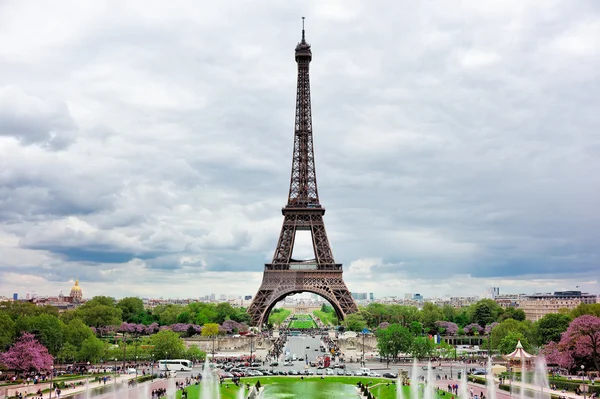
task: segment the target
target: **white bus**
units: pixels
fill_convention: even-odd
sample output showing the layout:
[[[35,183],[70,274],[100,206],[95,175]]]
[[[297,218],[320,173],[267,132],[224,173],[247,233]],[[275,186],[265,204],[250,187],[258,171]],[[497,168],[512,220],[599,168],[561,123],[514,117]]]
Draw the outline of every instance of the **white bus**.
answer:
[[[158,369],[162,371],[191,371],[193,365],[191,361],[183,359],[174,359],[172,360],[159,360],[158,365]]]

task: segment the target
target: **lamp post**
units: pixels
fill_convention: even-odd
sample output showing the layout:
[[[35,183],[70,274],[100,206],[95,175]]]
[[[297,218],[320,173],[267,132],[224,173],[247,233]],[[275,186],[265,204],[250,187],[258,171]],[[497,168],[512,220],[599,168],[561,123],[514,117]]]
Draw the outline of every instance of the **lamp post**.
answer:
[[[584,399],[586,399],[586,394],[585,377],[585,366],[583,365],[581,365],[582,375],[583,378],[582,383],[583,381],[582,387]]]
[[[52,398],[53,386],[54,367],[54,365],[53,364],[51,367],[51,381],[49,396],[50,399]]]
[[[252,362],[253,346],[253,335],[250,335],[250,363]]]
[[[115,386],[116,388],[117,372],[117,365],[116,367],[117,362],[117,358],[115,356],[114,361],[114,369],[115,379],[114,384],[115,382]]]
[[[362,335],[362,353],[361,366],[364,367],[365,367],[365,333],[363,330]]]
[[[136,381],[137,383],[138,369],[138,357],[136,354],[135,359],[135,366],[136,374],[135,372]]]

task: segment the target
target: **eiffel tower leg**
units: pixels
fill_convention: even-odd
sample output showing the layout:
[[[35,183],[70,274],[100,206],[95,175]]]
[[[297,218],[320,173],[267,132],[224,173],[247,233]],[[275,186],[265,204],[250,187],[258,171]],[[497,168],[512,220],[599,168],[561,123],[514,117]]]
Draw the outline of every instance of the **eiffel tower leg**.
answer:
[[[253,326],[261,327],[267,323],[269,314],[275,304],[287,296],[297,293],[310,292],[319,295],[328,301],[333,307],[339,319],[343,320],[347,314],[359,311],[343,280],[341,271],[317,270],[306,271],[286,270],[265,270],[261,286],[248,310]]]

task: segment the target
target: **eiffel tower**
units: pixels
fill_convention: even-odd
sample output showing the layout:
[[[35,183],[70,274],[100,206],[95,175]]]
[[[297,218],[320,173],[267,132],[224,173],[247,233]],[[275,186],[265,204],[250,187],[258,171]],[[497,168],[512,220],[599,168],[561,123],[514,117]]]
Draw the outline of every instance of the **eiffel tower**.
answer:
[[[282,210],[284,219],[277,246],[271,263],[265,265],[262,283],[248,310],[253,325],[261,327],[268,321],[268,317],[275,304],[289,295],[304,292],[311,292],[319,295],[331,303],[340,321],[348,314],[359,311],[342,277],[342,265],[335,262],[327,236],[323,220],[325,209],[321,205],[319,200],[314,159],[309,75],[309,65],[312,58],[311,46],[306,42],[303,17],[302,41],[296,45],[295,58],[298,68],[294,141],[291,180],[287,205]],[[315,258],[308,260],[297,260],[292,258],[296,234],[300,230],[307,230],[311,232],[312,242]]]

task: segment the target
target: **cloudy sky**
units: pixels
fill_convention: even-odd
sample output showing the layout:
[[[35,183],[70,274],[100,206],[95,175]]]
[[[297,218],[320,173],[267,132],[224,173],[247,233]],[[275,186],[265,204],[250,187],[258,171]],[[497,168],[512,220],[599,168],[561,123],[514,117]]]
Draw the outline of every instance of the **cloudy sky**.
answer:
[[[67,291],[78,277],[86,295],[192,297],[214,293],[253,295],[259,287],[263,265],[271,259],[282,222],[280,210],[287,198],[292,150],[296,70],[294,49],[301,36],[301,15],[306,17],[307,40],[312,44],[311,80],[316,163],[321,201],[328,211],[324,219],[336,260],[344,264],[345,279],[352,292],[375,292],[377,296],[420,292],[428,296],[484,294],[489,286],[499,286],[502,292],[542,292],[579,287],[586,291],[600,292],[600,6],[597,1],[423,1],[419,2],[335,1],[44,1],[11,0],[0,2],[0,295],[31,292],[44,295]],[[310,257],[309,237],[301,235],[295,256]]]

